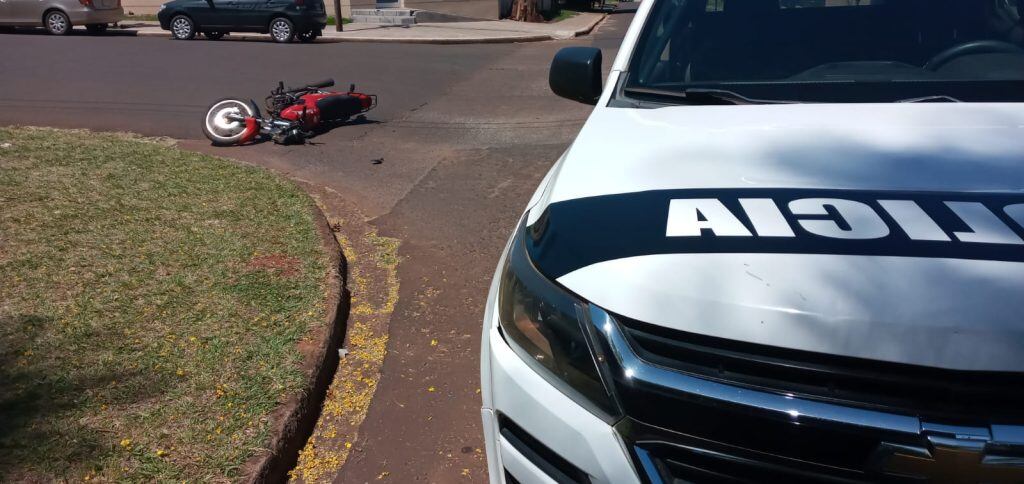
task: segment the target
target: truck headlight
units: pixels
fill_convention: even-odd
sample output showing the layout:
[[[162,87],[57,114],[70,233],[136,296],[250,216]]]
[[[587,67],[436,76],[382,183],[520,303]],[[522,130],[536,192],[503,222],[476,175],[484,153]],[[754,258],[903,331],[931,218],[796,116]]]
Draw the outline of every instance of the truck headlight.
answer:
[[[501,277],[498,298],[499,324],[514,351],[548,381],[596,415],[610,422],[615,421],[620,414],[611,388],[602,377],[603,358],[592,341],[587,303],[574,296],[540,273],[531,262],[524,243],[525,230],[521,226],[512,242]]]

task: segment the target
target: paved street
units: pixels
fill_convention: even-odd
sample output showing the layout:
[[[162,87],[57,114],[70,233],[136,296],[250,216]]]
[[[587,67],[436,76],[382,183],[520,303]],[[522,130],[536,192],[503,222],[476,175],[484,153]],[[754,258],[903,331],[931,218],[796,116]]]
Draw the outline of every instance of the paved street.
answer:
[[[204,142],[188,141],[183,145],[260,164],[335,190],[355,203],[381,234],[401,239],[400,298],[391,321],[388,352],[378,390],[349,460],[335,482],[374,482],[387,471],[387,482],[483,482],[485,474],[480,424],[478,358],[481,319],[486,292],[498,256],[520,210],[547,169],[567,146],[589,112],[589,107],[555,97],[547,88],[548,63],[559,47],[592,44],[604,50],[606,68],[633,15],[611,15],[591,35],[570,41],[483,45],[337,44],[291,45],[245,42],[182,42],[153,38],[22,35],[0,34],[0,123],[127,131],[190,140],[201,138],[200,121],[207,105],[223,96],[244,96],[261,100],[280,78],[290,85],[333,76],[341,87],[353,81],[360,90],[380,95],[380,106],[369,114],[370,123],[341,127],[314,139],[313,145],[285,147],[267,143],[250,147],[213,149]]]

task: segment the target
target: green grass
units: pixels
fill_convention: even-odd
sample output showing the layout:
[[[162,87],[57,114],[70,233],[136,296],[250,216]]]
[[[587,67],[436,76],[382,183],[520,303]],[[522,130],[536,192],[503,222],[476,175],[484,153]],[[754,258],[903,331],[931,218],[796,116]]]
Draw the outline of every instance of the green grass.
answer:
[[[562,8],[554,15],[544,14],[545,19],[549,22],[556,22],[568,19],[574,17],[580,13],[577,11]]]
[[[122,21],[158,21],[157,15],[153,14],[138,14],[130,15],[126,13]]]
[[[329,25],[336,25],[336,18],[333,16],[328,16],[327,23]],[[342,25],[348,24],[352,22],[353,21],[349,18],[344,18],[343,16],[342,21]]]
[[[238,476],[239,466],[263,446],[268,439],[268,416],[283,398],[300,387],[302,378],[295,344],[322,318],[326,262],[312,218],[310,199],[290,183],[262,170],[124,135],[28,128],[0,128],[0,482],[98,479],[112,481],[223,481]]]

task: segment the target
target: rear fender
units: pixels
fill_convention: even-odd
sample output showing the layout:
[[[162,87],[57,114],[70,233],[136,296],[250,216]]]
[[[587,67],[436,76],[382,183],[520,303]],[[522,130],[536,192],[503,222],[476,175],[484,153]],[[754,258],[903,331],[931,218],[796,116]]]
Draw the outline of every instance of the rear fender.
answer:
[[[376,107],[377,103],[377,95],[359,93],[355,92],[349,92],[348,95],[355,97],[359,100],[364,112],[368,111]]]
[[[52,12],[57,11],[62,13],[68,16],[70,21],[70,15],[64,9],[59,6],[51,4],[44,9],[42,14],[39,19],[41,25],[45,26],[46,16]]]

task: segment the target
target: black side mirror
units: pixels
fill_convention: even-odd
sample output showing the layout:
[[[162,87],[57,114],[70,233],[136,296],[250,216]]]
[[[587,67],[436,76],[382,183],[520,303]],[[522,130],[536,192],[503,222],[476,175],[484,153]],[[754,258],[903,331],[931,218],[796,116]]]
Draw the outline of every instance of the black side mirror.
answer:
[[[559,96],[586,104],[594,105],[600,96],[602,89],[602,54],[600,49],[588,47],[566,47],[557,52],[551,64],[549,76],[549,85],[553,92]]]

